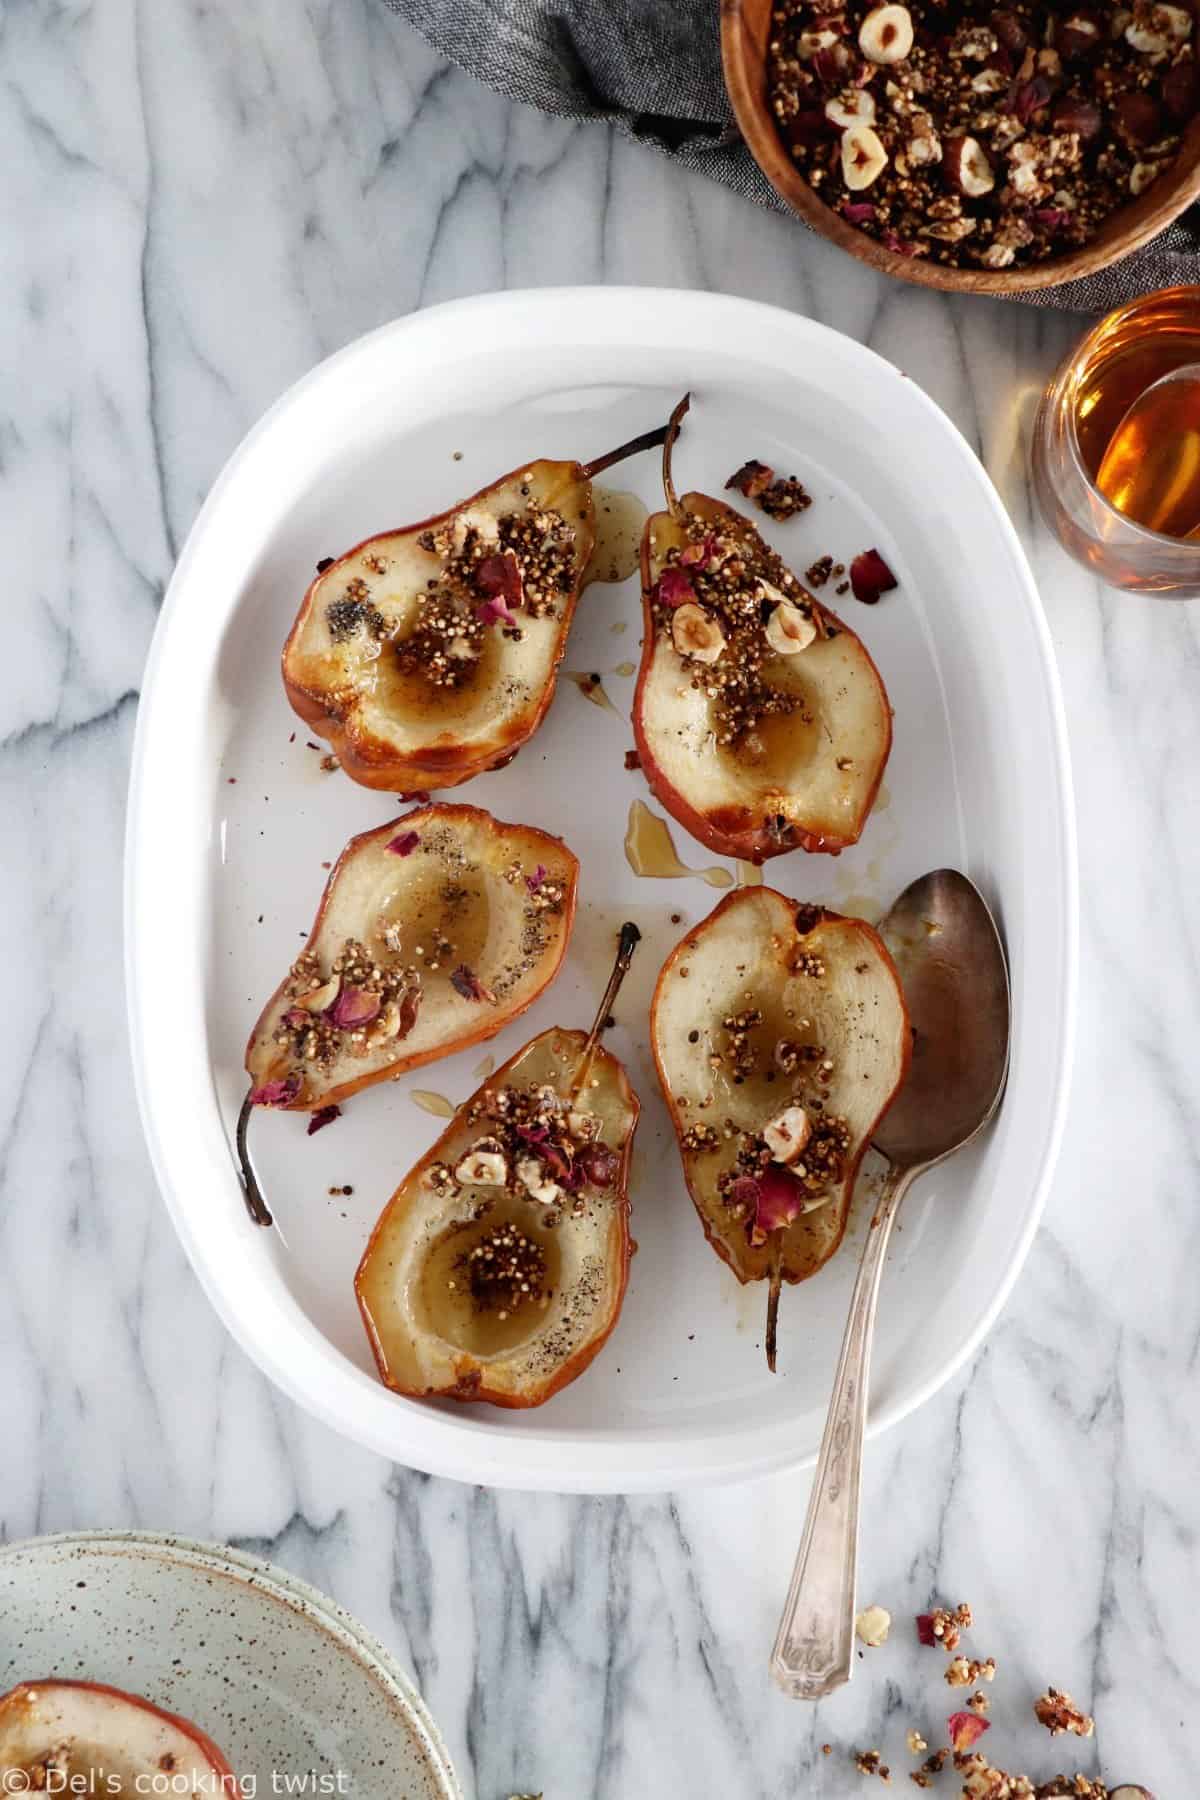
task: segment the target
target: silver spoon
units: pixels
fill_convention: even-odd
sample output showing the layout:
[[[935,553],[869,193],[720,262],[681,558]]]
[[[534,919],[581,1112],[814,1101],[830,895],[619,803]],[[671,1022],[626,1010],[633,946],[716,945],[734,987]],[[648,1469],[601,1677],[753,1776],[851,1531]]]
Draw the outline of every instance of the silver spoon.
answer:
[[[912,1181],[978,1136],[999,1105],[1007,1073],[1010,1007],[1006,960],[996,926],[977,888],[957,870],[938,870],[917,880],[900,895],[879,928],[900,972],[914,1034],[910,1074],[873,1140],[890,1165],[878,1196],[853,1294],[801,1543],[771,1660],[772,1677],[791,1697],[817,1699],[850,1679],[852,1671],[860,1484],[871,1348],[878,1292],[893,1220]]]

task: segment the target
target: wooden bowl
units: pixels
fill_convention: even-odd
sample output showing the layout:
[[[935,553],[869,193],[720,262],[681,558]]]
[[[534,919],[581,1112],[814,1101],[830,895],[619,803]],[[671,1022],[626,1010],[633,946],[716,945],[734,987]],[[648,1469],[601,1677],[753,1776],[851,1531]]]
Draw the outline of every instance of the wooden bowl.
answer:
[[[767,100],[766,49],[771,24],[772,0],[721,0],[722,55],[725,79],[738,124],[749,149],[773,188],[816,232],[878,270],[916,284],[955,292],[1002,295],[1034,291],[1090,276],[1125,257],[1157,235],[1200,196],[1200,114],[1189,123],[1174,164],[1145,193],[1111,215],[1088,245],[1037,262],[1000,271],[954,267],[893,252],[845,220],[822,200],[799,172],[776,128]]]

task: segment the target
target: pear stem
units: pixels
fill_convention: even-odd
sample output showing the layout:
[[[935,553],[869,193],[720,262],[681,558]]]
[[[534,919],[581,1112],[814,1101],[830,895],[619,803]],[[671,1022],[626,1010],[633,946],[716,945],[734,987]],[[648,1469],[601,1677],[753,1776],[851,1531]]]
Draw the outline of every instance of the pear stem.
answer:
[[[245,1202],[252,1221],[259,1226],[270,1227],[273,1223],[273,1218],[267,1206],[249,1158],[247,1139],[248,1124],[254,1109],[251,1089],[247,1094],[240,1111],[236,1129],[236,1142],[237,1156],[242,1179]]]
[[[591,480],[612,466],[632,456],[657,447],[665,443],[669,427],[669,423],[643,433],[588,463],[580,466],[585,479]]]
[[[662,474],[663,486],[669,512],[674,519],[681,519],[683,510],[680,505],[673,482],[671,463],[673,450],[683,419],[689,410],[691,397],[689,392],[684,395],[671,414],[663,444],[663,463]]]
[[[778,1314],[782,1284],[782,1233],[777,1230],[771,1234],[769,1270],[769,1281],[765,1345],[768,1367],[771,1373],[776,1373],[777,1337]]]
[[[635,950],[641,938],[640,929],[632,922],[625,922],[620,929],[617,953],[613,969],[583,1049],[571,1089],[572,1101],[576,1098],[586,1082],[598,1043],[611,1009],[630,966]]]

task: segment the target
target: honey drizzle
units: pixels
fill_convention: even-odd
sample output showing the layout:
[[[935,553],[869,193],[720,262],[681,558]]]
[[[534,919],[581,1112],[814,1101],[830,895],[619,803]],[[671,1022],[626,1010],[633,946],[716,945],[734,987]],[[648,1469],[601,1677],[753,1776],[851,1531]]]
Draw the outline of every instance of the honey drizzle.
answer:
[[[697,875],[711,887],[722,888],[733,886],[733,877],[727,869],[717,866],[701,869],[691,868],[681,862],[666,822],[654,813],[640,800],[634,800],[630,807],[627,830],[624,843],[626,858],[635,875],[656,879],[675,879]]]

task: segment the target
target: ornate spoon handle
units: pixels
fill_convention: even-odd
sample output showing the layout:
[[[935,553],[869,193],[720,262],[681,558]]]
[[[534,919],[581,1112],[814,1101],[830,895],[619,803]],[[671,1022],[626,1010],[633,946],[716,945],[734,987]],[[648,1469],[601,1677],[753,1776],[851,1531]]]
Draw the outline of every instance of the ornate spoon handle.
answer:
[[[897,1169],[893,1164],[885,1177],[868,1234],[853,1294],[801,1542],[770,1663],[772,1678],[792,1697],[816,1700],[849,1680],[852,1670],[860,1484],[871,1352],[878,1291],[892,1225],[901,1200],[917,1169]]]

